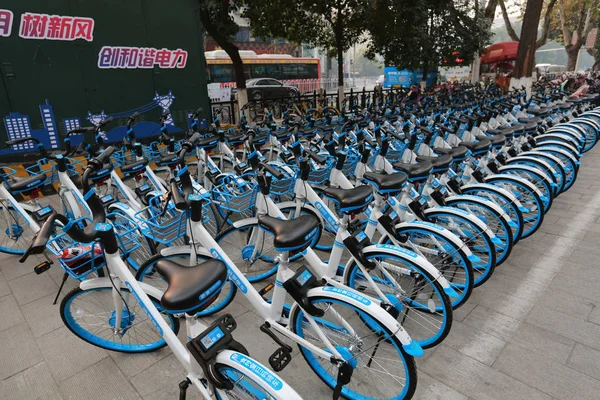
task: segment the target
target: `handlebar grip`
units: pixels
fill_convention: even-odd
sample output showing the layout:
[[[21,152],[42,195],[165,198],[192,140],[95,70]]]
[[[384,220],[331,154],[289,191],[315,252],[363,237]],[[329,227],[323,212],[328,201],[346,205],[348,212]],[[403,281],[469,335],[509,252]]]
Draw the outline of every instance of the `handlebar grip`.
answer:
[[[185,210],[189,207],[186,201],[183,196],[182,196],[176,181],[172,180],[170,185],[173,198],[173,200],[177,209],[181,210]]]
[[[259,164],[261,168],[268,172],[277,179],[282,179],[284,178],[284,174],[280,171],[271,165],[263,162],[259,163]]]
[[[115,149],[113,146],[110,146],[103,150],[101,154],[94,158],[100,163],[99,169],[100,168],[101,168],[103,164],[107,162],[112,154],[114,153]]]
[[[6,145],[11,146],[17,144],[24,143],[29,141],[33,141],[36,143],[40,143],[40,142],[37,138],[31,137],[23,137],[25,138],[21,138],[10,140],[5,142]]]
[[[321,165],[327,164],[326,163],[327,160],[323,157],[317,154],[312,151],[307,149],[306,152],[307,155],[317,163]]]

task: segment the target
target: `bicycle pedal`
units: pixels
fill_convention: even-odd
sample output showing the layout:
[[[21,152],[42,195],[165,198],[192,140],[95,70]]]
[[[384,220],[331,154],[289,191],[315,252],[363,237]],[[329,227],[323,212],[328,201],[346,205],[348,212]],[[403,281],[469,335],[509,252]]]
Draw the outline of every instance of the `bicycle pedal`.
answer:
[[[291,352],[286,349],[282,347],[274,352],[269,358],[269,363],[275,372],[280,372],[288,365],[292,358]]]
[[[51,268],[52,262],[48,261],[45,261],[41,263],[34,267],[34,272],[38,275],[39,275],[47,271]]]

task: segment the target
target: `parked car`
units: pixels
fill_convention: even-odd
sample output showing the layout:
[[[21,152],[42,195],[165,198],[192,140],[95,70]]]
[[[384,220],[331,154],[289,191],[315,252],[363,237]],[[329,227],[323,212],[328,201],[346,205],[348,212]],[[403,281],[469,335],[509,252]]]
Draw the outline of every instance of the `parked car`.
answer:
[[[259,78],[247,80],[246,84],[248,91],[248,95],[249,99],[258,100],[273,98],[281,98],[298,96],[300,92],[298,88],[275,79],[269,78]]]

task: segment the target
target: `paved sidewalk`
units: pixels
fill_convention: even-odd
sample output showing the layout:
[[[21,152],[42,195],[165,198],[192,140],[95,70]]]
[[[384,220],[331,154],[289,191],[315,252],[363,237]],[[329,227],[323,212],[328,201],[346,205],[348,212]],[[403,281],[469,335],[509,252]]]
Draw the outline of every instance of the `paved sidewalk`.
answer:
[[[541,228],[534,236],[517,244],[507,263],[498,268],[488,283],[475,290],[467,304],[455,312],[453,329],[444,343],[418,360],[418,399],[598,399],[600,395],[600,170],[600,148],[584,156],[578,180],[573,188],[556,199]],[[57,306],[51,305],[63,273],[56,265],[44,275],[35,275],[32,268],[37,262],[33,256],[26,264],[19,264],[15,256],[0,254],[0,399],[176,399],[183,372],[168,349],[145,355],[125,355],[98,349],[76,338],[63,326]],[[260,321],[239,296],[228,310],[239,321],[235,336],[264,364],[276,347],[259,329]],[[306,399],[331,399],[331,392],[310,370],[296,349],[294,361],[280,374]],[[190,391],[188,398],[198,398]],[[71,279],[67,290],[75,285]]]

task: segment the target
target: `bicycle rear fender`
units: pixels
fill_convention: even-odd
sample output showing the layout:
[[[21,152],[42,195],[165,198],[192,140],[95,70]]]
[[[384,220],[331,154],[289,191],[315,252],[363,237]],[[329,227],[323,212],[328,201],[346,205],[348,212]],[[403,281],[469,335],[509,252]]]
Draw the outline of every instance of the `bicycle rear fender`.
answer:
[[[439,282],[446,294],[452,298],[457,298],[458,295],[440,271],[424,257],[412,251],[394,245],[386,244],[378,244],[367,246],[362,250],[365,255],[372,253],[380,254],[383,253],[402,259],[404,259],[411,263],[417,264],[421,268],[429,273],[435,280]],[[355,259],[352,257],[347,261],[345,271],[348,271],[350,263]],[[460,245],[462,248],[462,241]]]
[[[471,201],[477,203],[483,203],[485,207],[491,208],[492,209],[504,218],[505,221],[510,224],[511,220],[510,216],[498,205],[488,199],[479,196],[471,195],[455,195],[447,198],[446,201],[450,206],[452,202],[457,202],[462,200],[466,200]]]
[[[485,223],[478,218],[471,214],[463,210],[457,208],[451,207],[440,206],[430,208],[424,211],[425,216],[427,216],[434,213],[441,212],[458,216],[467,219],[471,223],[475,225],[489,236],[493,243],[498,241],[495,234],[491,230]]]
[[[388,331],[400,341],[404,350],[410,355],[414,357],[419,357],[423,355],[423,350],[419,344],[411,338],[407,332],[397,320],[380,306],[380,302],[348,287],[340,284],[336,282],[338,286],[323,286],[311,289],[307,293],[307,298],[325,297],[334,301],[337,300],[345,302],[364,312],[363,318],[367,318],[371,315],[381,322]],[[298,307],[297,302],[293,307]]]

